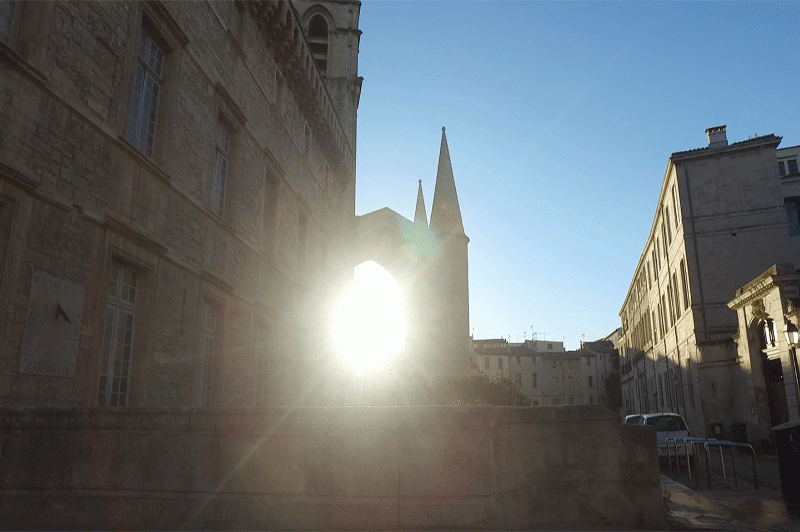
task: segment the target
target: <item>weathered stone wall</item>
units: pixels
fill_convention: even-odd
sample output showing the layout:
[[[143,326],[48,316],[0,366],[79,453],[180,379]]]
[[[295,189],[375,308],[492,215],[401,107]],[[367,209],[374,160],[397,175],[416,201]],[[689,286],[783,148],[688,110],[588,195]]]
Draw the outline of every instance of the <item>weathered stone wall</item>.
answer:
[[[353,270],[337,258],[350,235],[354,216],[354,150],[322,126],[341,132],[341,117],[313,107],[326,99],[323,88],[310,96],[299,84],[304,74],[281,62],[276,46],[270,48],[263,20],[255,19],[251,2],[21,2],[11,41],[0,45],[0,405],[96,405],[110,267],[116,260],[136,269],[139,281],[127,406],[190,406],[202,403],[198,391],[202,366],[200,308],[207,299],[220,306],[222,328],[215,339],[213,405],[293,404],[309,363],[289,339],[306,337],[305,328],[320,328],[317,316],[297,311],[301,301],[308,308],[325,308],[328,292]],[[34,272],[40,272],[83,289],[74,376],[19,371]],[[165,71],[155,130],[154,153],[148,157],[127,140],[140,32],[145,25],[165,51]],[[233,130],[223,212],[220,217],[211,207],[217,124],[221,119]],[[328,344],[316,343],[314,354],[329,356]],[[283,70],[283,91],[275,90],[276,72]],[[304,124],[310,124],[309,146],[304,146]],[[300,236],[300,216],[305,216],[306,236]],[[309,267],[303,272],[298,264],[301,256]],[[60,339],[58,349],[74,342]]]
[[[540,408],[476,407],[303,408],[250,411],[202,411],[197,409],[93,410],[6,409],[1,411],[0,527],[8,529],[178,529],[531,529],[558,525],[662,528],[665,522],[653,430],[649,427],[620,424],[620,418],[597,405]]]

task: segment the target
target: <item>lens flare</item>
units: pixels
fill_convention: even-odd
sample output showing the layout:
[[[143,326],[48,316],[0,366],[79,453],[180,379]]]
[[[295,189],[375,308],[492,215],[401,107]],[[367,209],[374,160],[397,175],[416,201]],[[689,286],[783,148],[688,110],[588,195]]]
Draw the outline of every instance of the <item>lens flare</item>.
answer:
[[[359,375],[385,365],[398,353],[405,349],[405,308],[402,293],[399,286],[389,272],[372,260],[358,265],[354,270],[354,279],[352,284],[340,297],[334,309],[333,324],[333,331],[339,355],[352,366],[354,371]]]

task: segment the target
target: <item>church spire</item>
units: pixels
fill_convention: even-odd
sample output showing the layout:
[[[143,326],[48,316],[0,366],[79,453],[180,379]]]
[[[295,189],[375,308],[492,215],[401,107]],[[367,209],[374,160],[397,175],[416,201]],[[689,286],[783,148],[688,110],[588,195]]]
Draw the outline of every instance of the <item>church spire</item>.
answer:
[[[464,230],[455,185],[451,164],[448,146],[444,127],[442,127],[442,136],[436,183],[432,208],[430,226],[434,233],[441,234],[464,234]]]
[[[423,195],[422,184],[422,180],[419,180],[418,195],[416,204],[416,208],[414,220],[415,224],[423,224],[426,228],[428,225],[426,210]]]

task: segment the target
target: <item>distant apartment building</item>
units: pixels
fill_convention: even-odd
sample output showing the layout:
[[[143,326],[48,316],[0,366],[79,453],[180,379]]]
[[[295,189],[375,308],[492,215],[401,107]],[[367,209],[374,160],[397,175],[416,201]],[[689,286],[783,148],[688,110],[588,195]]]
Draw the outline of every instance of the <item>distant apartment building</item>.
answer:
[[[622,402],[620,380],[620,372],[619,355],[617,344],[621,329],[618,329],[601,340],[590,342],[582,342],[580,351],[595,355],[597,363],[595,367],[595,378],[599,385],[599,399],[610,411],[621,413]]]
[[[695,435],[725,435],[745,439],[747,419],[742,413],[743,368],[737,355],[735,336],[739,330],[736,313],[727,305],[739,289],[777,263],[792,263],[794,254],[790,245],[790,226],[787,222],[783,185],[776,160],[776,149],[782,138],[769,134],[728,145],[725,125],[706,130],[709,142],[707,147],[672,154],[669,158],[656,205],[653,222],[620,313],[622,329],[618,343],[621,357],[621,387],[624,413],[674,411],[683,414]],[[786,154],[783,171],[797,173],[796,160]]]
[[[523,343],[510,343],[504,339],[489,339],[485,340],[473,340],[472,368],[488,374],[500,374],[517,383],[521,390],[531,401],[531,406],[538,406],[607,403],[608,395],[605,386],[609,375],[613,372],[611,360],[613,348],[610,342],[593,342],[611,348],[611,352],[601,349],[583,349],[576,351],[565,351],[563,342],[530,340]]]
[[[526,347],[534,351],[541,352],[564,352],[565,350],[562,342],[557,342],[542,340],[532,339],[534,340],[527,340],[523,343]]]

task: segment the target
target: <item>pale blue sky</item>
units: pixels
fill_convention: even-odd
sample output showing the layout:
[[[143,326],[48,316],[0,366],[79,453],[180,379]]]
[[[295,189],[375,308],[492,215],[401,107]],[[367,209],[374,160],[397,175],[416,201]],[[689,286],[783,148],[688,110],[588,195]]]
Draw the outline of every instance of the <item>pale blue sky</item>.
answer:
[[[470,326],[476,338],[504,337],[519,342],[536,332],[539,339],[565,341],[567,349],[576,349],[582,339],[595,341],[619,327],[619,312],[651,226],[660,187],[670,153],[707,146],[706,128],[726,124],[730,143],[770,133],[783,137],[782,147],[800,144],[800,6],[791,3],[665,2],[512,2],[363,0],[359,72],[365,79],[359,108],[356,204],[357,215],[387,207],[413,220],[418,179],[422,179],[428,215],[432,203],[442,125],[446,126],[451,159],[469,248]]]

